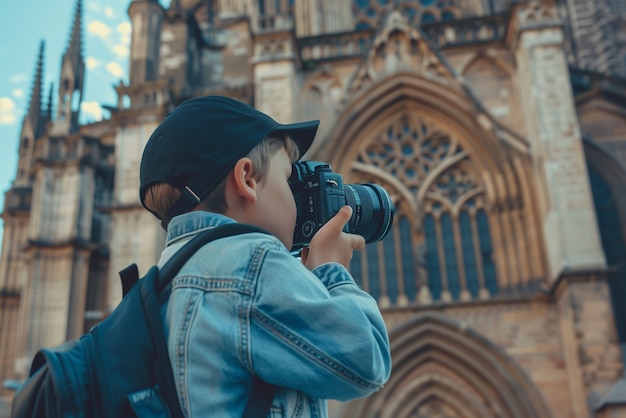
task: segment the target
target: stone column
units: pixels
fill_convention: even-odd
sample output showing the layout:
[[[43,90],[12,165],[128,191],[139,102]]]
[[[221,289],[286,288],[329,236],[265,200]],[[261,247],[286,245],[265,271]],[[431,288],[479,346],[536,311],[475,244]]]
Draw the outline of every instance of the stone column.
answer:
[[[563,45],[563,34],[554,5],[549,2],[518,5],[513,18],[514,34],[513,46],[518,67],[521,97],[525,115],[526,126],[534,160],[537,186],[543,224],[543,231],[547,249],[550,275],[553,280],[565,271],[605,267],[605,260],[599,237],[581,137],[581,133],[576,114],[568,67]]]
[[[297,93],[301,84],[297,70],[295,44],[291,32],[277,32],[258,37],[254,46],[253,66],[255,91],[255,107],[281,123],[288,123],[297,121],[299,117],[297,110],[299,106]]]
[[[140,274],[145,274],[150,267],[157,263],[164,244],[165,233],[161,228],[158,220],[141,205],[139,198],[139,169],[144,148],[151,134],[157,126],[159,121],[159,110],[145,110],[142,122],[138,123],[132,123],[133,112],[129,112],[119,116],[120,123],[127,122],[116,134],[115,145],[115,184],[113,193],[111,213],[111,225],[109,279],[107,285],[107,307],[110,312],[118,305],[122,298],[122,290],[118,272],[132,263],[136,263],[139,268]]]

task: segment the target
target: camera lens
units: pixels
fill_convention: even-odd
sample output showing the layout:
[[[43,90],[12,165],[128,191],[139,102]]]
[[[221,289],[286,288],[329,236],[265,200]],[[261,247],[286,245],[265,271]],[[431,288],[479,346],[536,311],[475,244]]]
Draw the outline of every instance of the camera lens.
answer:
[[[379,241],[385,237],[389,230],[393,221],[394,211],[393,204],[389,195],[381,186],[371,183],[363,184],[344,184],[344,190],[346,203],[353,208],[353,214],[348,224],[349,232],[363,236],[367,244]]]

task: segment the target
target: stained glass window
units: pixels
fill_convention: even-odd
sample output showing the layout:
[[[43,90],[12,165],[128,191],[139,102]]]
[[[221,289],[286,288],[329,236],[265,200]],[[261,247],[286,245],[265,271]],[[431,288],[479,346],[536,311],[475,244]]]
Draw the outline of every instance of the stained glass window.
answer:
[[[401,255],[403,276],[406,295],[408,296],[409,300],[414,300],[414,298],[417,293],[417,287],[416,262],[420,262],[420,260],[415,260],[414,256],[416,253],[412,244],[411,233],[412,229],[408,220],[405,216],[399,219],[400,247],[399,251]]]
[[[441,0],[354,0],[353,4],[355,12],[355,27],[357,30],[376,26],[381,18],[393,8],[397,7],[403,10],[410,23],[414,25],[425,24],[438,21],[449,21],[457,19],[461,14],[461,10],[447,1]]]
[[[428,286],[433,297],[436,300],[440,299],[442,288],[442,282],[440,264],[438,250],[438,243],[435,225],[435,221],[433,215],[426,215],[424,222],[424,228],[427,250],[426,255],[426,259],[428,278]]]
[[[498,294],[498,286],[495,265],[492,255],[492,249],[489,225],[486,214],[484,210],[479,210],[477,213],[477,220],[480,248],[480,253],[482,257],[482,262],[485,280],[485,286],[489,291],[492,296]]]
[[[355,276],[361,275],[360,282],[366,291],[392,305],[402,302],[419,302],[417,295],[430,296],[435,301],[459,300],[463,295],[475,299],[485,294],[497,295],[498,287],[488,219],[485,209],[485,194],[467,153],[457,140],[446,134],[440,127],[412,115],[404,114],[382,129],[370,143],[360,149],[355,164],[359,167],[368,167],[366,175],[358,180],[378,183],[384,176],[377,178],[371,174],[375,169],[388,174],[400,182],[405,191],[401,196],[423,196],[422,200],[413,202],[409,207],[419,207],[419,216],[397,214],[396,223],[386,238],[380,243],[368,245],[365,251],[353,257],[352,271]],[[420,228],[411,228],[416,222]]]
[[[470,216],[467,211],[463,211],[460,216],[460,229],[462,244],[462,248],[464,268],[467,285],[467,288],[473,298],[478,298],[479,288],[478,274],[474,248],[474,242]]]

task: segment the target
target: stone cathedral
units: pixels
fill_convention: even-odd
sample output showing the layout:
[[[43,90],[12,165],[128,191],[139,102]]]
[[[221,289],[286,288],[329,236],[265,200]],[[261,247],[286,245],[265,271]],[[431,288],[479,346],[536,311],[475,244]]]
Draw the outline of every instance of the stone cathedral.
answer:
[[[209,94],[226,95],[249,103],[284,123],[320,118],[317,140],[305,158],[329,162],[347,183],[377,182],[391,193],[396,210],[393,227],[385,239],[354,255],[351,268],[357,282],[377,299],[389,327],[394,369],[389,383],[373,396],[348,403],[330,402],[331,417],[446,418],[543,418],[626,417],[626,3],[622,0],[174,0],[165,8],[155,0],[128,0],[132,34],[128,80],[115,86],[117,105],[107,107],[111,116],[91,124],[78,123],[85,76],[85,53],[82,48],[82,0],[77,0],[69,42],[62,60],[60,79],[54,88],[42,86],[43,44],[35,69],[30,104],[21,129],[19,140],[19,163],[2,212],[4,234],[0,267],[0,415],[7,415],[15,386],[25,379],[32,356],[39,349],[79,336],[108,315],[122,297],[117,271],[136,261],[143,273],[158,260],[165,236],[157,220],[141,206],[138,195],[140,157],[150,134],[166,114],[187,98]]]

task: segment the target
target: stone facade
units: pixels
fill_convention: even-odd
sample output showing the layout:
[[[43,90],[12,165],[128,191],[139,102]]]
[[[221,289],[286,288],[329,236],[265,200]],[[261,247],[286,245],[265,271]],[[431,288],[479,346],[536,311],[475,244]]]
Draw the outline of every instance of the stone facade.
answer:
[[[164,243],[164,232],[138,201],[138,168],[144,145],[161,118],[185,99],[205,94],[223,94],[251,104],[282,122],[321,119],[318,135],[306,158],[329,162],[347,183],[377,182],[391,194],[397,212],[389,236],[354,256],[351,268],[357,281],[378,300],[390,331],[394,367],[390,382],[374,396],[348,403],[330,402],[332,417],[626,417],[626,306],[626,195],[626,113],[625,10],[618,1],[564,0],[547,1],[329,0],[173,0],[167,9],[152,0],[134,0],[128,5],[132,31],[129,83],[115,86],[119,100],[106,120],[81,126],[74,97],[80,102],[84,69],[80,38],[82,3],[78,0],[70,42],[64,58],[57,100],[59,113],[52,117],[52,93],[47,104],[42,103],[42,52],[35,73],[30,107],[19,140],[19,163],[14,183],[5,195],[3,244],[0,267],[0,416],[8,412],[13,387],[24,378],[36,349],[79,336],[114,309],[122,296],[117,271],[135,261],[143,274],[156,261]]]

